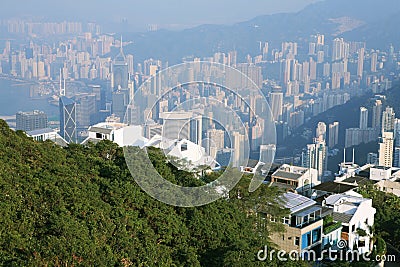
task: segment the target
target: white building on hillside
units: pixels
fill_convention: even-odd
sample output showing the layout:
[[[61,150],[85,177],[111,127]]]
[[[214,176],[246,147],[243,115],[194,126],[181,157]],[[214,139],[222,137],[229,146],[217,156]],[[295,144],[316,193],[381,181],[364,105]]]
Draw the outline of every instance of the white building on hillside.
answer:
[[[352,250],[358,248],[359,253],[363,254],[371,251],[371,241],[373,233],[370,230],[374,223],[374,216],[376,212],[375,208],[372,207],[372,200],[360,197],[343,194],[336,194],[328,197],[322,202],[323,206],[334,209],[332,215],[334,221],[342,222],[342,234],[341,239],[346,241],[349,249]]]
[[[121,147],[128,146],[136,146],[143,147],[149,140],[143,137],[143,130],[142,126],[128,125],[123,123],[115,122],[102,122],[104,123],[99,123],[90,127],[88,131],[89,135],[81,144],[87,144],[88,142],[92,142],[96,143],[102,140],[109,140],[116,143]]]

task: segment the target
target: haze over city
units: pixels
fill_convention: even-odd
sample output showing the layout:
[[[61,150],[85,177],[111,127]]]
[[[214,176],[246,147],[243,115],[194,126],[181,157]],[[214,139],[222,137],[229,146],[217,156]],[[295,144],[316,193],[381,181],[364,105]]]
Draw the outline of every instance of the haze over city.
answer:
[[[253,18],[257,16],[282,12],[294,12],[300,10],[309,4],[319,0],[283,0],[279,1],[269,0],[252,0],[250,5],[248,1],[238,1],[220,0],[216,1],[208,0],[201,1],[191,0],[171,0],[167,1],[159,0],[146,1],[138,0],[121,0],[114,3],[103,0],[94,0],[82,1],[74,0],[66,2],[62,2],[47,0],[28,1],[20,0],[16,0],[2,6],[0,13],[2,17],[24,16],[35,17],[41,17],[47,20],[52,19],[59,20],[66,19],[71,20],[78,19],[83,21],[94,20],[105,23],[119,23],[122,19],[126,19],[133,30],[143,31],[148,29],[148,25],[157,25],[161,28],[176,29],[180,29],[187,28],[204,24],[230,24],[239,22]]]

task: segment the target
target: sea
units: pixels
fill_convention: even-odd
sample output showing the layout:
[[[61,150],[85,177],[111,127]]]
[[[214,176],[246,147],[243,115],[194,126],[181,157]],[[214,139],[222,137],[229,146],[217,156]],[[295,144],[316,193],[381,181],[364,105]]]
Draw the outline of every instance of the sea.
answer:
[[[0,118],[8,118],[15,115],[18,111],[29,111],[38,110],[43,111],[47,114],[49,121],[55,121],[59,119],[59,114],[58,107],[49,103],[47,96],[41,97],[31,97],[31,84],[27,83],[10,80],[2,78],[0,80]]]

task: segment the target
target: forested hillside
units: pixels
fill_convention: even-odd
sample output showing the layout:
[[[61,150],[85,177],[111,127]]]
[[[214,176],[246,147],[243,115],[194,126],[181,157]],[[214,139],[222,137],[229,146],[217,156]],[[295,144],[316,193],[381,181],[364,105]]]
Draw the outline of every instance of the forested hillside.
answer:
[[[80,145],[72,145],[63,149],[50,142],[37,142],[25,136],[24,132],[13,132],[4,121],[0,122],[0,265],[5,266],[267,266],[303,266],[303,262],[258,262],[256,256],[257,252],[266,245],[274,246],[268,238],[269,232],[282,230],[281,225],[269,223],[262,228],[258,217],[248,212],[251,208],[275,210],[279,213],[285,213],[283,209],[277,209],[278,203],[274,200],[279,193],[276,189],[263,187],[251,194],[246,193],[248,179],[244,178],[233,191],[230,199],[222,199],[206,206],[195,208],[178,208],[166,205],[150,197],[138,187],[126,166],[122,149],[110,142],[103,142],[85,147]],[[179,171],[167,163],[159,150],[149,150],[150,157],[160,171],[166,173],[174,182],[184,184],[198,184],[203,182],[194,178],[192,174]],[[241,199],[236,198],[240,191]]]

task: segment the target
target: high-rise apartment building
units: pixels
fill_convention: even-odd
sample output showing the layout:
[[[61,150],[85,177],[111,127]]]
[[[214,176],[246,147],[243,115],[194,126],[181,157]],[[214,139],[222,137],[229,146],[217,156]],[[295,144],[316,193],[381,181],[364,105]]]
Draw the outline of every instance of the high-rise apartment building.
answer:
[[[378,99],[377,101],[376,99],[374,106],[373,105],[372,123],[372,128],[377,129],[375,130],[380,130],[381,128],[382,110],[382,101]]]
[[[385,111],[383,112],[382,119],[382,133],[385,132],[393,132],[394,128],[395,118],[395,114],[393,108],[389,107],[386,107]]]
[[[364,62],[365,50],[364,48],[360,48],[360,50],[358,52],[358,59],[357,76],[360,78],[364,77],[363,76]]]
[[[335,147],[338,143],[339,135],[339,122],[335,122],[331,124],[329,124],[329,132],[328,147],[331,148]]]
[[[18,112],[16,115],[16,130],[21,130],[26,132],[35,130],[47,128],[48,120],[46,113],[42,111],[34,110],[36,111],[26,112]]]
[[[378,55],[377,53],[372,53],[371,58],[371,72],[375,72],[377,71],[377,67]]]
[[[283,109],[282,110],[283,104],[283,93],[281,92],[271,92],[269,96],[269,103],[271,107],[273,117],[275,121],[280,121],[282,117],[282,113]]]
[[[327,128],[325,123],[323,122],[319,122],[316,129],[316,133],[315,137],[318,138],[319,138],[321,135],[323,140],[326,140],[326,136]]]
[[[393,132],[383,132],[382,135],[382,139],[379,145],[379,166],[392,167],[393,165],[393,152],[394,146],[393,148],[394,143]]]
[[[308,144],[307,147],[307,151],[302,153],[302,165],[303,167],[316,169],[318,172],[319,179],[321,179],[327,169],[327,150],[325,141],[321,138],[314,138],[314,140],[313,144]]]
[[[360,107],[360,115],[359,128],[363,130],[368,128],[368,109],[364,107]]]

